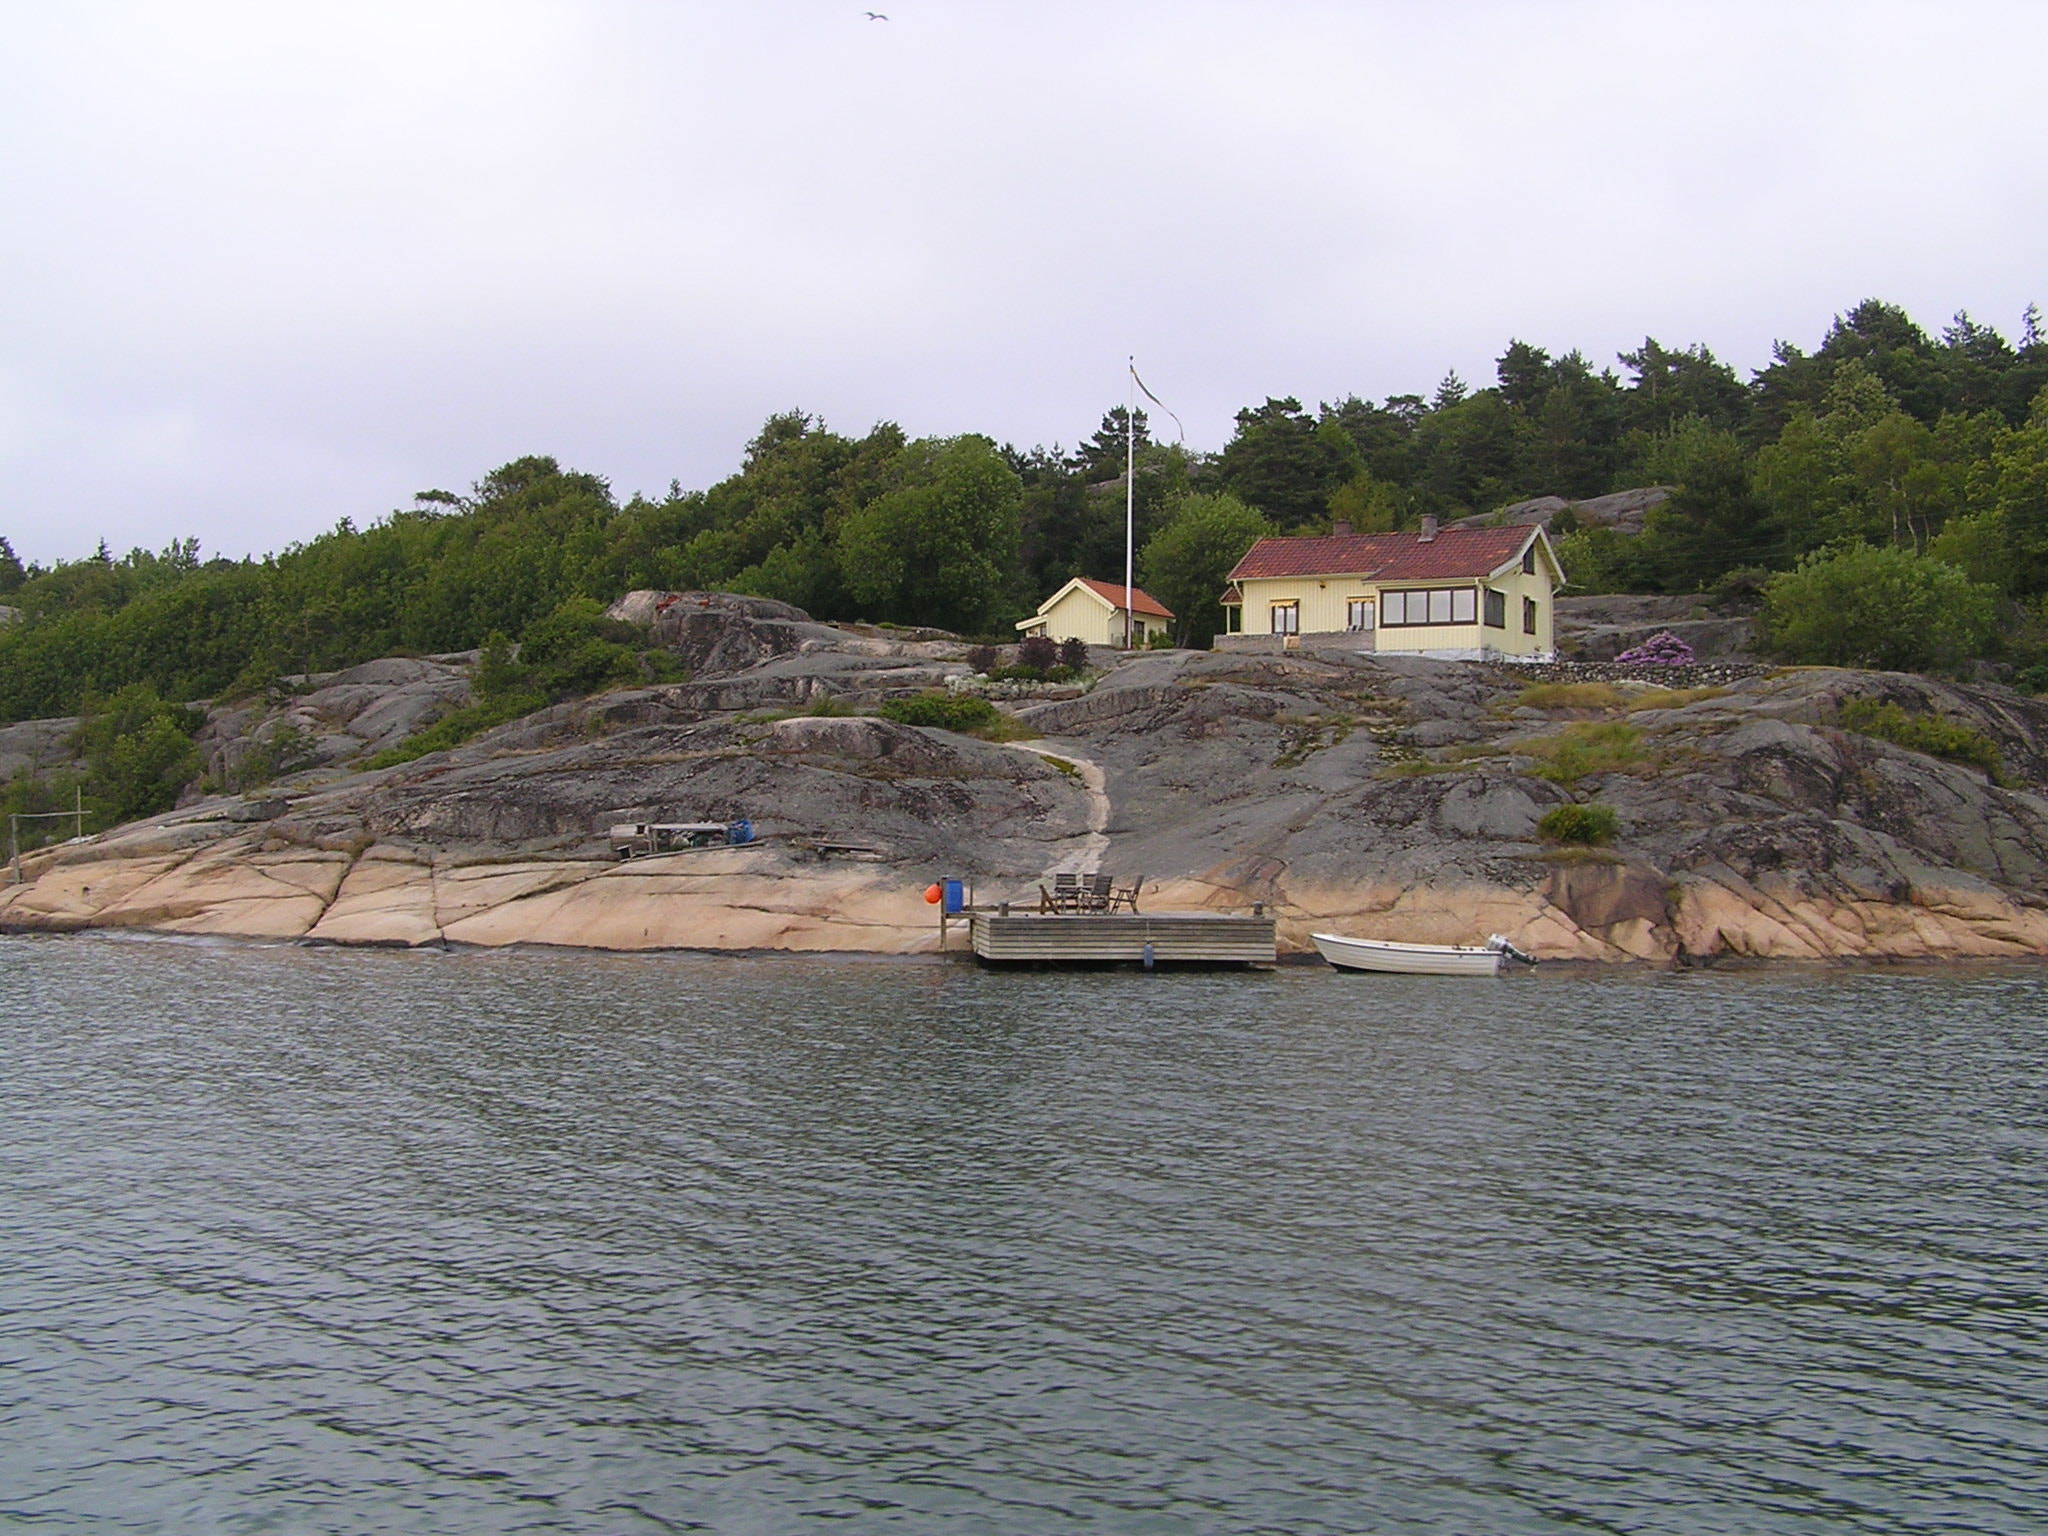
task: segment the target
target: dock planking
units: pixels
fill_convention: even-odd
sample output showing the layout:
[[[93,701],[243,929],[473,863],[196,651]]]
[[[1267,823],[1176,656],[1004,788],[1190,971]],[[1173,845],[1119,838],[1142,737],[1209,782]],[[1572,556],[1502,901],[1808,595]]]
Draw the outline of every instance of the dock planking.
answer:
[[[1143,963],[1194,965],[1274,965],[1277,957],[1275,920],[1267,915],[1247,916],[1200,913],[1129,914],[1065,914],[1005,913],[983,909],[969,912],[971,950],[978,960],[990,963],[1072,964]]]

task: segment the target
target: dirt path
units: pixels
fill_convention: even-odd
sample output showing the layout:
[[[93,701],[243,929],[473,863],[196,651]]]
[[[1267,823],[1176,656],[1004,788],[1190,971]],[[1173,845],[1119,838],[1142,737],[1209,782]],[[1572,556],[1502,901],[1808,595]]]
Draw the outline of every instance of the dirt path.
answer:
[[[1034,742],[1016,742],[1008,745],[1041,757],[1055,759],[1072,764],[1089,796],[1090,805],[1088,831],[1080,837],[1070,840],[1073,845],[1046,869],[1045,874],[1069,874],[1084,875],[1096,873],[1108,848],[1107,828],[1111,812],[1104,772],[1098,764],[1069,750]]]

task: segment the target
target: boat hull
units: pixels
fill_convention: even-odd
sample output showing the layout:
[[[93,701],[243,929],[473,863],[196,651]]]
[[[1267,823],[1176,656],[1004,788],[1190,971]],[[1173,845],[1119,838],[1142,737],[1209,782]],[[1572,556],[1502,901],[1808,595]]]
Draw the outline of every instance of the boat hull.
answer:
[[[1356,939],[1333,935],[1310,934],[1313,943],[1326,961],[1338,969],[1405,974],[1436,975],[1498,975],[1507,963],[1507,954],[1489,947],[1432,945]]]

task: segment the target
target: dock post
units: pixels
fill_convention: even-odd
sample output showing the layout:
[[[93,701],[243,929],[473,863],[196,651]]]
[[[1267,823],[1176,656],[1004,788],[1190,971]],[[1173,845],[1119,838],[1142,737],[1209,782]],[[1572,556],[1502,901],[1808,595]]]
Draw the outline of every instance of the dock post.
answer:
[[[1153,943],[1148,939],[1144,944],[1142,964],[1145,970],[1150,971],[1155,968],[1155,952]]]

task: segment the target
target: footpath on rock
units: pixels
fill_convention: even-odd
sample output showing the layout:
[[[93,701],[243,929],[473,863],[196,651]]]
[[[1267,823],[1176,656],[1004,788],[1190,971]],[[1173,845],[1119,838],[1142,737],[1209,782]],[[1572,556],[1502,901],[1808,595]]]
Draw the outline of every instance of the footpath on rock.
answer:
[[[1324,651],[1095,653],[1099,674],[1084,693],[1003,700],[1023,744],[898,723],[866,712],[894,698],[975,687],[964,644],[948,636],[827,626],[781,603],[711,594],[643,594],[615,608],[675,652],[688,680],[557,705],[435,754],[372,772],[353,766],[468,698],[469,657],[390,660],[315,679],[278,704],[214,709],[201,743],[222,762],[280,721],[303,734],[312,766],[248,795],[214,795],[85,841],[24,855],[20,883],[0,886],[0,929],[121,928],[320,942],[930,952],[939,938],[924,887],[947,875],[971,882],[981,900],[1033,901],[1055,871],[1143,876],[1145,909],[1233,911],[1263,902],[1278,915],[1283,952],[1304,952],[1311,930],[1444,943],[1503,933],[1543,959],[1669,963],[1724,959],[2020,957],[2048,953],[2048,706],[2001,688],[1832,669],[1722,668],[1708,685],[1609,663],[1543,671]],[[614,821],[730,821],[743,816],[757,842],[619,861],[606,836]],[[1564,845],[1538,834],[1545,814],[1572,804],[1611,811],[1617,832],[1606,844]],[[43,721],[0,731],[0,752],[50,752],[62,729]]]

